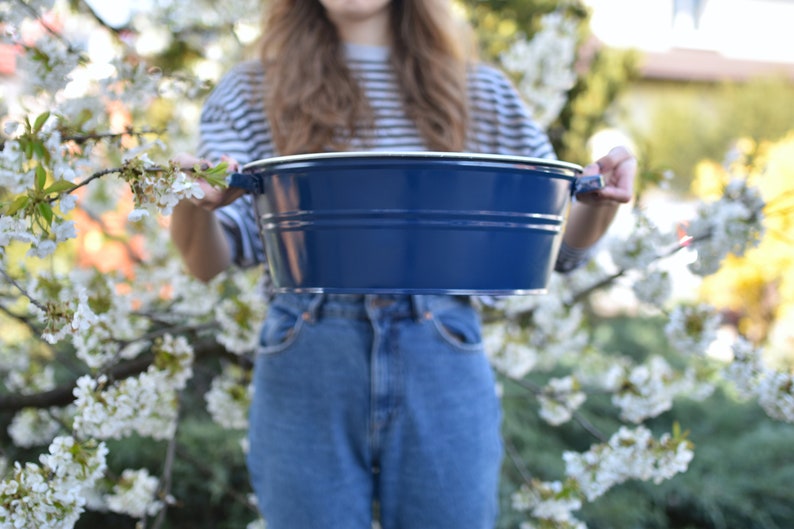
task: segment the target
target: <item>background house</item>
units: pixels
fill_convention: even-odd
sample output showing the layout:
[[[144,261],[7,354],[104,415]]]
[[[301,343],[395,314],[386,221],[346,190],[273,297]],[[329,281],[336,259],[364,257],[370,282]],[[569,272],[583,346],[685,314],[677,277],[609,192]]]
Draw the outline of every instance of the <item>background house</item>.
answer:
[[[653,115],[659,113],[660,105],[675,105],[686,99],[704,108],[708,105],[716,86],[725,82],[743,82],[764,77],[788,79],[794,87],[794,41],[790,28],[794,20],[794,0],[583,0],[592,10],[591,28],[598,41],[606,46],[638,50],[641,54],[641,79],[632,85],[621,102],[623,113],[630,116],[628,126],[646,128],[653,126]],[[794,105],[794,91],[792,87],[791,97],[778,103],[788,106]]]
[[[598,39],[607,45],[620,48],[634,48],[643,52],[642,72],[646,78],[703,81],[728,80],[744,80],[755,75],[781,73],[794,80],[794,41],[791,34],[791,26],[794,21],[794,0],[635,0],[584,0],[592,9],[592,29]]]

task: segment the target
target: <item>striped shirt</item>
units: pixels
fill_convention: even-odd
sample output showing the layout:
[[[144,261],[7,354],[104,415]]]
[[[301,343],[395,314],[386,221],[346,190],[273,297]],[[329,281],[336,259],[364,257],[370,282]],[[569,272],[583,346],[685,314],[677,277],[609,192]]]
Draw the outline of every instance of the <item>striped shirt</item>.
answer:
[[[224,154],[243,165],[250,162],[277,156],[263,101],[265,74],[262,65],[254,60],[238,64],[223,77],[205,102],[200,122],[200,158],[218,161]],[[471,68],[468,77],[471,120],[467,150],[472,152],[554,159],[555,154],[546,134],[531,118],[529,111],[511,81],[497,69],[480,62]],[[426,147],[416,127],[403,111],[396,75],[389,64],[389,48],[347,44],[345,48],[349,67],[368,99],[374,114],[374,130],[365,135],[367,141],[357,140],[351,146],[351,150],[389,151],[427,151]],[[264,263],[265,255],[250,195],[246,195],[216,212],[230,243],[233,261],[239,266],[246,267]],[[570,248],[563,243],[554,269],[567,272],[580,265],[588,256],[588,251]]]

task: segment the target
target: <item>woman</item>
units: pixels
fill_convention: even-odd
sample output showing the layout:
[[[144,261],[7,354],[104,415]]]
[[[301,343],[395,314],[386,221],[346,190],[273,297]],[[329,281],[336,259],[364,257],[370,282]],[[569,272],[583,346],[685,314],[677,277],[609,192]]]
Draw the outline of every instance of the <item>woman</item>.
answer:
[[[376,511],[383,529],[489,528],[495,524],[501,449],[499,433],[500,411],[492,373],[482,348],[478,313],[468,298],[448,296],[366,296],[281,294],[271,298],[256,357],[248,465],[261,512],[271,529],[369,529]],[[347,150],[464,151],[554,158],[546,134],[535,125],[510,82],[497,70],[469,60],[461,24],[451,15],[451,0],[272,0],[266,15],[260,60],[239,64],[224,77],[206,102],[201,121],[201,158],[214,161],[227,157],[243,163],[276,155]],[[246,267],[264,262],[249,196],[208,188],[205,199],[181,202],[172,218],[172,236],[191,272],[206,281],[233,263]],[[636,163],[626,150],[618,147],[586,169],[586,174],[603,173],[607,186],[577,201],[572,208],[556,268],[563,271],[577,266],[610,225],[619,204],[630,200]]]

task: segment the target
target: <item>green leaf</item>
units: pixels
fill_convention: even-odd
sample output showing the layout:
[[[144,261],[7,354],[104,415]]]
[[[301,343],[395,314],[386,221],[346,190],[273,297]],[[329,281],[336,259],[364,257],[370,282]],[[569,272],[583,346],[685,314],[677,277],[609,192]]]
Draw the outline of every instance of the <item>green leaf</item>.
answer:
[[[53,217],[53,212],[51,206],[46,202],[39,202],[37,205],[39,212],[46,222],[49,227],[52,223]]]
[[[49,161],[50,157],[49,151],[45,147],[43,142],[36,140],[32,142],[33,151],[40,160],[45,161]]]
[[[37,165],[35,172],[35,187],[37,191],[42,191],[46,183],[47,174],[46,171],[42,165]]]
[[[228,185],[226,179],[228,172],[228,162],[222,162],[217,165],[203,170],[199,165],[194,166],[194,171],[196,176],[203,179],[212,186],[218,188],[226,188]]]
[[[55,182],[42,191],[43,193],[48,194],[54,193],[59,194],[70,191],[75,187],[75,184],[63,179],[62,179]]]
[[[20,195],[9,205],[5,213],[6,215],[10,216],[27,207],[30,198],[26,195]]]
[[[226,162],[222,162],[217,165],[206,170],[205,173],[215,175],[224,175],[227,173],[229,164]]]
[[[225,175],[218,176],[214,175],[206,174],[201,177],[212,186],[216,188],[224,188],[228,187],[228,183],[227,183]]]
[[[48,110],[38,116],[34,122],[33,131],[34,133],[38,133],[44,125],[51,114]]]

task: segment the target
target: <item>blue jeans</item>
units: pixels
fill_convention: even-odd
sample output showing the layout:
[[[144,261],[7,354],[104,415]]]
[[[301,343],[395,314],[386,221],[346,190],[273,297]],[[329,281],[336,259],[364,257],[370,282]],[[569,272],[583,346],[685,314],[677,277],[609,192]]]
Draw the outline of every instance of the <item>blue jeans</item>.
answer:
[[[371,529],[374,504],[383,529],[486,529],[494,526],[497,514],[497,491],[502,452],[500,433],[501,410],[491,369],[482,349],[479,314],[465,298],[446,296],[368,296],[283,294],[273,299],[261,335],[254,373],[255,392],[250,413],[250,449],[247,462],[260,510],[270,529]]]

